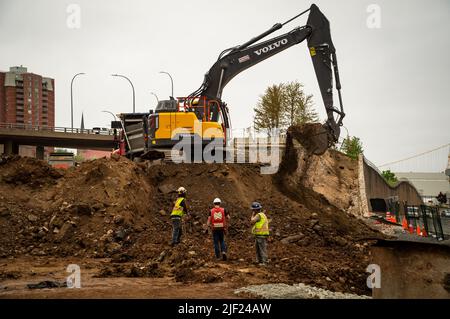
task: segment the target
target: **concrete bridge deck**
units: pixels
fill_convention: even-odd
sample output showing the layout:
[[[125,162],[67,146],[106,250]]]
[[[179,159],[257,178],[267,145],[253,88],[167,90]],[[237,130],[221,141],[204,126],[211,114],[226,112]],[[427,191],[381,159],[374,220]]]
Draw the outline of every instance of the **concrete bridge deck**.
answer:
[[[112,150],[114,146],[114,136],[111,130],[105,131],[97,131],[90,129],[76,129],[57,127],[45,127],[26,125],[0,123],[0,144],[4,144],[4,152],[7,154],[18,154],[18,145],[28,145],[37,146],[37,150],[40,154],[40,149],[46,146],[53,147],[58,147],[82,149]]]

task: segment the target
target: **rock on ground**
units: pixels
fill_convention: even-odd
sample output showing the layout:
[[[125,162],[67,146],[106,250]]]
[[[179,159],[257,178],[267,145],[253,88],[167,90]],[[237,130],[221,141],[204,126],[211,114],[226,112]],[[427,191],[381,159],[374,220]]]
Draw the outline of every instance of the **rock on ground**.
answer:
[[[234,293],[238,295],[244,293],[254,295],[257,297],[268,299],[370,299],[372,298],[364,295],[351,294],[347,293],[335,292],[311,286],[306,285],[302,283],[291,285],[281,283],[275,284],[254,285],[236,289]]]

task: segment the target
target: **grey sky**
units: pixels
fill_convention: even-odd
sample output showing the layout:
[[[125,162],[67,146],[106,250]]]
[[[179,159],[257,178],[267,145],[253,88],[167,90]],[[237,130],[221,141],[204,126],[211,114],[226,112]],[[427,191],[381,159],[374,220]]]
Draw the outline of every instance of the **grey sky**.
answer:
[[[170,95],[170,79],[157,71],[166,70],[174,76],[175,96],[185,96],[200,86],[203,76],[223,49],[242,43],[269,28],[275,23],[284,21],[310,6],[310,1],[206,1],[116,1],[0,0],[0,70],[8,70],[9,66],[24,65],[32,72],[55,78],[56,84],[56,126],[70,126],[70,80],[75,73],[84,72],[89,74],[77,79],[74,85],[74,124],[78,127],[83,110],[86,127],[107,126],[112,117],[100,111],[106,109],[116,113],[132,111],[131,86],[123,79],[110,77],[110,73],[121,73],[131,78],[136,88],[136,111],[145,111],[155,106],[154,92],[162,99]],[[315,2],[330,21],[333,40],[336,47],[341,75],[343,98],[347,116],[343,122],[351,134],[362,138],[367,158],[378,164],[399,159],[450,142],[450,108],[448,102],[450,78],[448,52],[450,48],[450,2],[446,0],[424,1],[377,1],[349,0],[339,1],[325,0]],[[298,80],[305,84],[305,91],[314,95],[315,106],[324,121],[325,115],[306,42],[283,52],[238,75],[224,90],[223,99],[230,107],[233,128],[249,127],[252,121],[253,108],[259,96],[269,84]],[[377,3],[381,9],[381,29],[371,29],[366,26],[367,5]],[[77,3],[81,8],[81,29],[67,28],[67,5]],[[306,16],[284,27],[278,35],[306,22]]]

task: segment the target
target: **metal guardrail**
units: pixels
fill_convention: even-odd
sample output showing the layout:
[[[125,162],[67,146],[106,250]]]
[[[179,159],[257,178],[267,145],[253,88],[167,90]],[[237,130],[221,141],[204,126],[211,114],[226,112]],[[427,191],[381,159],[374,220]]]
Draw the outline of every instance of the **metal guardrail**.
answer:
[[[78,134],[99,135],[114,135],[114,129],[101,130],[103,129],[83,129],[77,128],[55,127],[39,125],[35,125],[16,123],[0,123],[0,129],[4,128],[7,129],[15,129],[31,131],[53,132],[68,133]]]
[[[364,156],[363,155],[363,159],[366,164],[372,168],[381,175],[382,175],[382,173],[378,167],[373,163],[370,161]]]
[[[416,230],[418,225],[421,229],[425,229],[427,234],[439,240],[447,239],[450,235],[450,218],[445,216],[441,216],[441,212],[437,206],[417,205],[409,205],[405,204],[403,208],[403,216],[406,218],[408,225],[412,225],[413,229]]]

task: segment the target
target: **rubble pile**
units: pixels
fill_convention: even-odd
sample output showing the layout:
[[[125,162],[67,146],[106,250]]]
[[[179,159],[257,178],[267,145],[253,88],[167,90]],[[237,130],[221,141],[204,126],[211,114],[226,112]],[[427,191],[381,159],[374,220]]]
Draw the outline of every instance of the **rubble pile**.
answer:
[[[54,170],[44,162],[27,158],[16,158],[0,162],[0,258],[23,255],[60,257],[109,258],[110,262],[99,271],[98,277],[153,277],[172,276],[179,282],[215,282],[227,280],[241,284],[252,284],[262,280],[266,282],[303,283],[334,291],[368,294],[365,269],[368,263],[370,240],[379,235],[346,211],[352,206],[350,192],[354,188],[355,164],[343,155],[331,150],[322,156],[300,154],[288,148],[285,158],[290,152],[294,162],[283,162],[279,173],[275,176],[260,174],[260,166],[256,164],[212,164],[136,163],[120,157],[104,158],[86,162],[65,171]],[[204,226],[214,197],[219,197],[232,216],[228,234],[229,260],[218,267],[213,255],[211,236],[204,234]],[[271,234],[269,248],[270,263],[267,268],[254,270],[254,247],[249,221],[251,214],[249,207],[252,201],[261,202],[271,221]],[[175,248],[170,248],[171,230],[170,213],[179,185],[188,189],[187,202],[192,219],[184,224],[184,242]],[[340,182],[340,197],[346,200],[341,202],[330,200],[323,194],[326,181],[333,178],[332,186]],[[321,177],[313,175],[320,169],[331,172]],[[303,163],[294,163],[299,159],[308,163],[305,170]]]

